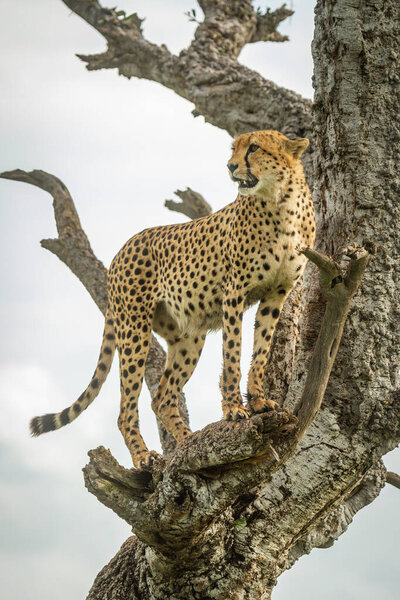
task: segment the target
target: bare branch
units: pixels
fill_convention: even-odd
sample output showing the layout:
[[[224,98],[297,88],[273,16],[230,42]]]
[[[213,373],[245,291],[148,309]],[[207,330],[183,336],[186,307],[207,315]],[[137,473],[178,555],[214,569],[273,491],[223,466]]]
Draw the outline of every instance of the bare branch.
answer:
[[[294,14],[294,10],[287,9],[285,4],[279,8],[272,12],[268,8],[265,14],[257,14],[257,20],[256,29],[252,37],[249,41],[251,43],[261,41],[281,42],[288,41],[288,36],[280,34],[277,30],[277,28],[282,21]]]
[[[255,11],[250,0],[229,1],[223,0],[198,0],[206,18],[203,23],[199,23],[199,30],[196,34],[196,40],[201,36],[202,30],[201,26],[205,24],[209,31],[212,26],[213,32],[213,42],[210,35],[209,43],[216,45],[224,52],[236,57],[245,44],[258,41],[265,41],[278,42],[287,41],[287,36],[283,36],[276,30],[280,23],[295,12],[283,6],[271,12],[268,8],[263,15],[259,10]],[[242,27],[236,26],[238,21]]]
[[[314,348],[310,367],[308,372],[302,397],[294,412],[299,420],[298,439],[301,439],[319,411],[341,339],[345,322],[350,306],[351,301],[359,286],[370,256],[367,251],[361,248],[353,254],[346,274],[342,275],[338,265],[331,259],[312,249],[303,249],[303,254],[312,262],[318,266],[320,274],[320,285],[322,293],[327,300],[326,309],[319,335]]]
[[[55,176],[40,170],[35,170],[31,172],[27,172],[20,170],[0,173],[1,178],[28,183],[36,186],[50,193],[53,197],[53,206],[57,229],[59,235],[58,239],[52,239],[42,240],[41,245],[55,254],[64,262],[83,284],[103,314],[105,314],[107,303],[107,271],[102,262],[97,259],[94,254],[87,237],[81,226],[77,212],[70,194],[66,186]]]
[[[189,217],[190,219],[194,219],[209,215],[212,211],[211,207],[201,194],[189,188],[185,190],[176,190],[175,194],[183,201],[179,203],[173,200],[166,200],[164,204],[169,210],[182,213]]]
[[[0,173],[1,178],[28,183],[37,186],[53,195],[53,205],[57,229],[59,235],[58,239],[47,239],[41,241],[41,245],[53,253],[70,268],[83,284],[104,315],[107,307],[107,271],[102,262],[97,259],[92,250],[87,237],[81,226],[78,214],[71,196],[66,186],[55,176],[40,170],[36,170],[29,173],[21,170]],[[146,365],[145,379],[153,398],[165,364],[165,352],[153,335]],[[166,456],[171,455],[176,446],[176,440],[170,436],[161,423],[158,422],[162,447]],[[178,404],[182,418],[187,425],[189,420],[185,399],[181,393]]]
[[[193,42],[188,49],[175,56],[164,46],[158,46],[147,41],[134,21],[118,18],[114,10],[104,8],[95,0],[63,0],[65,4],[102,34],[108,43],[107,52],[95,55],[79,55],[87,64],[87,69],[117,68],[119,73],[127,77],[144,78],[159,82],[195,104],[195,115],[202,114],[207,121],[226,130],[233,136],[247,131],[259,129],[277,129],[290,136],[312,137],[311,115],[311,102],[290,91],[278,86],[237,62],[236,58],[245,44],[267,35],[276,40],[284,37],[274,33],[273,27],[291,12],[282,7],[276,11],[257,16],[249,0],[232,1],[220,0],[203,0],[200,4],[205,14],[205,19],[197,28]],[[305,157],[305,165],[309,182],[312,176],[311,163],[312,157],[310,151]]]
[[[97,0],[63,0],[66,5],[74,12],[80,16],[102,34],[109,42],[121,42],[128,45],[130,39],[141,37],[141,24],[143,20],[139,18],[136,13],[127,16],[122,10],[119,14],[115,9],[104,8]]]
[[[400,476],[394,472],[388,471],[386,474],[386,482],[400,489]]]
[[[138,17],[120,19],[115,10],[102,7],[97,0],[62,0],[66,5],[74,12],[95,28],[106,39],[108,48],[106,52],[94,55],[78,55],[78,57],[85,61],[89,70],[120,67],[127,72],[123,73],[128,77],[134,76],[139,78],[143,77],[157,81],[168,87],[172,87],[177,84],[177,74],[178,58],[171,54],[165,46],[158,46],[145,40],[138,24]],[[172,85],[168,85],[169,78]]]

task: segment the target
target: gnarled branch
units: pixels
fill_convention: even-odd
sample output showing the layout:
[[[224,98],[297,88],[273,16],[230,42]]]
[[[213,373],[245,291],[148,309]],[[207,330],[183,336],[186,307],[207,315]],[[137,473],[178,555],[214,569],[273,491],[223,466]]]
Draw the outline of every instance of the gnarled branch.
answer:
[[[71,196],[65,184],[55,176],[40,170],[36,170],[29,172],[17,169],[12,171],[0,173],[0,178],[23,182],[39,187],[52,195],[55,220],[59,237],[55,239],[46,239],[41,241],[41,245],[56,255],[63,262],[67,265],[83,284],[104,315],[107,307],[107,271],[102,262],[98,260],[94,254],[87,237],[81,226],[78,214]]]
[[[261,41],[281,42],[288,41],[289,37],[278,33],[277,28],[282,21],[294,14],[294,10],[287,9],[285,4],[279,8],[272,12],[268,9],[264,14],[257,13],[256,29],[249,41],[251,43]]]
[[[52,195],[54,212],[59,238],[42,240],[41,245],[54,254],[69,267],[72,272],[77,276],[104,315],[107,307],[107,270],[101,261],[96,258],[81,224],[72,198],[65,184],[55,176],[40,170],[29,172],[17,169],[12,171],[0,173],[0,177],[6,179],[28,183],[44,190]],[[165,363],[165,352],[153,335],[146,363],[145,378],[152,398],[155,394]],[[157,419],[162,447],[166,456],[170,456],[176,447],[176,442],[173,437],[169,435],[162,424]],[[184,395],[180,394],[178,402],[181,415],[185,423],[189,423],[189,418]],[[206,204],[210,208],[207,203],[192,203],[191,210],[193,217],[203,216]],[[196,214],[196,206],[199,212]],[[197,193],[190,191],[193,195]]]
[[[68,7],[95,28],[107,41],[107,49],[104,53],[93,55],[77,55],[86,63],[89,70],[108,68],[117,68],[119,73],[127,77],[145,78],[160,83],[195,104],[195,115],[202,114],[206,121],[227,130],[233,137],[246,131],[261,129],[277,129],[290,136],[312,137],[311,114],[311,102],[295,93],[264,79],[257,73],[240,64],[236,59],[245,44],[267,38],[271,41],[281,41],[285,39],[275,30],[281,21],[293,12],[283,7],[263,15],[257,14],[249,0],[203,0],[199,3],[205,15],[204,20],[198,25],[192,44],[175,57],[164,45],[160,46],[151,43],[144,38],[137,20],[119,18],[114,10],[102,7],[98,0],[63,0]],[[312,152],[304,156],[308,180],[312,180]]]
[[[257,415],[241,423],[222,421],[209,425],[180,444],[169,462],[162,461],[152,474],[152,481],[145,481],[147,496],[140,476],[138,483],[135,476],[130,482],[129,471],[119,466],[109,452],[101,448],[90,452],[90,462],[84,470],[86,486],[104,504],[113,510],[130,524],[138,537],[154,548],[167,554],[172,550],[184,552],[190,558],[190,545],[197,539],[200,532],[207,530],[216,516],[222,513],[239,494],[252,487],[278,469],[293,450],[293,433],[296,427],[296,420],[286,409],[270,414]]]

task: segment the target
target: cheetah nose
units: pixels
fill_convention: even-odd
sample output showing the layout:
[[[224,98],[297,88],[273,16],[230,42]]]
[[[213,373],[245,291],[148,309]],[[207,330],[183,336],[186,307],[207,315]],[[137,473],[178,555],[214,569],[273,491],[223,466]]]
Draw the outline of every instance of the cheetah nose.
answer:
[[[228,163],[228,168],[232,174],[233,174],[236,169],[238,168],[238,164],[232,163]]]

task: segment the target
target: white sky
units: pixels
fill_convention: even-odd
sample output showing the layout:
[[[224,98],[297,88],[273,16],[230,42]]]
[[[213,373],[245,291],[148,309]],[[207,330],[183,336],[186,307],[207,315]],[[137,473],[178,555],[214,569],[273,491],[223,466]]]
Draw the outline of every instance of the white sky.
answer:
[[[3,343],[0,350],[0,450],[1,596],[10,600],[84,598],[97,572],[114,554],[130,533],[129,528],[85,490],[80,469],[86,462],[86,450],[102,444],[110,448],[118,460],[129,466],[129,458],[116,425],[119,389],[116,364],[94,405],[71,426],[33,441],[27,434],[30,417],[63,408],[71,403],[86,386],[97,359],[104,319],[80,283],[55,256],[40,248],[39,239],[56,236],[50,195],[25,184],[0,180],[2,282],[1,307]],[[228,134],[192,117],[192,105],[156,83],[118,77],[115,71],[88,72],[74,54],[103,52],[103,38],[67,9],[60,0],[2,0],[0,87],[0,170],[41,168],[60,177],[69,188],[96,255],[107,265],[128,237],[149,226],[185,220],[163,208],[163,199],[172,197],[174,189],[189,186],[203,194],[215,210],[232,201],[237,191],[225,172],[230,142]],[[331,550],[315,550],[280,579],[274,599],[316,600],[323,594],[324,600],[392,600],[398,593],[397,561],[400,535],[398,516],[399,492],[387,486],[374,504],[360,512],[348,531]],[[275,82],[311,98],[312,66],[310,48],[313,26],[313,0],[292,1],[296,14],[280,27],[292,40],[284,44],[254,44],[245,48],[239,60]],[[183,14],[195,6],[194,0],[126,0],[117,6],[146,17],[144,28],[147,38],[176,52],[189,43],[195,27]],[[210,335],[200,365],[186,388],[193,430],[221,417],[217,385],[221,361],[220,334]],[[142,429],[149,446],[158,449],[156,427],[147,392],[141,394]],[[244,348],[251,348],[252,315],[247,315]],[[388,468],[400,470],[398,451],[387,457]],[[243,373],[249,366],[249,349],[244,356]],[[275,9],[281,2],[257,2]]]

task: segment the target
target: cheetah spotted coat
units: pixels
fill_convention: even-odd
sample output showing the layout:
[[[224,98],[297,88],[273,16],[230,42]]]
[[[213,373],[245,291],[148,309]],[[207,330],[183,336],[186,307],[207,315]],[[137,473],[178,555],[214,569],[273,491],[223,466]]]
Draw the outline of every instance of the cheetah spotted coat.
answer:
[[[89,386],[76,402],[59,413],[33,418],[30,430],[34,436],[58,428],[74,420],[96,397],[109,371],[116,346],[120,355],[121,403],[118,424],[136,467],[148,467],[156,453],[149,452],[140,434],[138,418],[138,402],[152,330],[162,336],[169,346],[165,368],[151,406],[169,432],[180,442],[191,433],[178,412],[178,395],[196,367],[208,331],[223,328],[223,369],[220,382],[223,415],[227,419],[247,418],[250,413],[273,409],[274,403],[264,396],[263,382],[268,353],[282,307],[291,289],[304,270],[306,259],[297,249],[313,245],[315,231],[313,206],[300,159],[309,142],[305,139],[291,140],[277,131],[259,131],[241,135],[234,143],[228,167],[233,180],[239,183],[239,193],[236,201],[213,214],[187,223],[150,228],[136,235],[126,243],[113,260],[108,275],[108,306],[99,361]],[[241,373],[240,368],[242,320],[244,310],[259,301],[255,324],[253,357],[247,383],[248,403],[244,407],[240,390]]]

